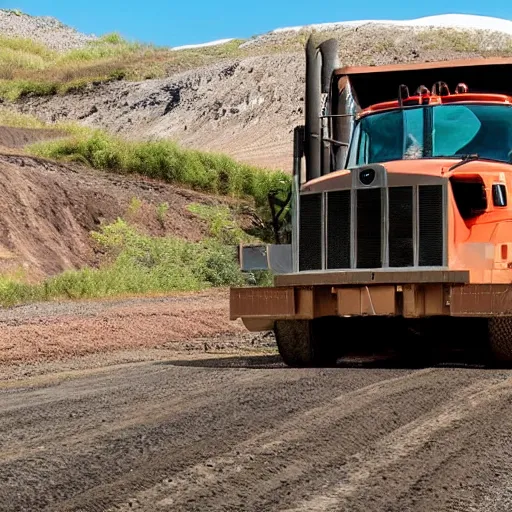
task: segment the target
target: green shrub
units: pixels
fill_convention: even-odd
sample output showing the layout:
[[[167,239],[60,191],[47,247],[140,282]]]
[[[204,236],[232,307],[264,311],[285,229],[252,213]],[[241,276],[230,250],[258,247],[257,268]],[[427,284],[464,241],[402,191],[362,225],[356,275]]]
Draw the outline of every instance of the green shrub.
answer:
[[[43,300],[60,299],[75,299],[126,296],[142,294],[200,290],[211,287],[238,285],[244,282],[236,257],[236,248],[222,243],[218,240],[210,239],[195,243],[172,237],[153,237],[141,234],[134,228],[124,221],[120,220],[105,226],[98,232],[92,234],[94,240],[105,253],[105,260],[101,268],[86,268],[74,271],[68,271],[50,278],[39,284],[28,284],[12,278],[0,277],[0,304],[6,306]]]
[[[0,276],[0,304],[6,307],[21,303],[26,303],[41,300],[44,298],[44,289],[39,285],[33,285],[24,283],[12,278]]]
[[[29,80],[12,80],[0,79],[0,98],[4,98],[11,101],[14,101],[26,96],[49,96],[57,94],[59,86],[57,83],[47,82],[40,82]]]
[[[249,235],[240,227],[234,218],[232,213],[229,207],[223,205],[213,206],[197,203],[193,203],[187,207],[191,212],[208,222],[211,237],[223,244],[228,245],[236,246],[243,242],[247,243],[252,242],[259,242],[256,238]]]

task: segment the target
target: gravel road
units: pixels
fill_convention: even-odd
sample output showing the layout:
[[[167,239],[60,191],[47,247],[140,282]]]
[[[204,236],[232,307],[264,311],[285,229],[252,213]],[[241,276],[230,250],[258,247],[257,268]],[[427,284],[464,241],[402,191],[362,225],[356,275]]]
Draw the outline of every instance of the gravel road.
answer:
[[[285,511],[289,512],[336,511],[504,511],[512,508],[512,436],[512,372],[454,365],[415,369],[401,367],[392,361],[380,365],[341,363],[336,369],[286,369],[276,354],[186,359],[169,354],[167,359],[33,377],[18,385],[0,386],[0,511],[161,511]]]

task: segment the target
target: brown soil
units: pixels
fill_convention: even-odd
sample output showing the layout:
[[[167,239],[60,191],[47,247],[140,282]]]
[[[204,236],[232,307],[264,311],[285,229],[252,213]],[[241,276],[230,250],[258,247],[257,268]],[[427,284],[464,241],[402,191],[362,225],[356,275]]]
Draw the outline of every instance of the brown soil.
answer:
[[[176,349],[176,343],[201,338],[209,338],[209,345],[214,336],[243,334],[245,330],[240,322],[229,321],[228,291],[218,289],[196,294],[181,294],[171,297],[56,303],[46,303],[0,310],[0,364],[36,362],[60,359],[91,354],[98,354],[130,349],[165,348],[170,344]],[[178,347],[186,348],[186,344]]]
[[[66,165],[16,154],[0,154],[0,193],[3,203],[0,219],[0,272],[15,272],[21,269],[34,278],[89,264],[97,264],[97,257],[91,244],[90,232],[104,223],[109,223],[120,217],[127,219],[146,232],[155,235],[171,234],[192,241],[199,240],[208,234],[208,227],[205,222],[187,210],[187,206],[195,202],[206,204],[220,204],[226,200],[142,178],[109,174],[76,165]],[[0,130],[0,136],[12,146],[22,145],[38,133],[26,130]],[[167,201],[169,208],[162,224],[157,217],[157,205]],[[139,207],[133,201],[133,197],[142,202]]]

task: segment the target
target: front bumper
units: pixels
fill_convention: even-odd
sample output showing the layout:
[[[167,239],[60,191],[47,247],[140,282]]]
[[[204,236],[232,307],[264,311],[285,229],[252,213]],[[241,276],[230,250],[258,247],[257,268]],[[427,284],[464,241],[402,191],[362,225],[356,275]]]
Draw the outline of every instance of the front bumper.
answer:
[[[469,274],[465,271],[424,270],[404,272],[399,271],[323,272],[299,273],[276,276],[276,287],[232,288],[230,292],[230,320],[241,319],[250,331],[272,330],[275,319],[312,319],[327,316],[400,316],[406,318],[415,318],[439,316],[478,317],[503,316],[512,316],[512,285],[500,284],[469,284]]]

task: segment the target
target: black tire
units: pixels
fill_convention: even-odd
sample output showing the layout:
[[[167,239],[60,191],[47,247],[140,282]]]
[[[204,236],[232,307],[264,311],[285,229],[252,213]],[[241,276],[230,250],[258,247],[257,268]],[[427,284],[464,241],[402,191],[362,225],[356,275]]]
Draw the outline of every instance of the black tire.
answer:
[[[512,365],[512,317],[496,317],[492,318],[489,318],[487,325],[489,346],[492,356],[494,362],[506,365],[508,367]]]
[[[338,356],[338,349],[334,340],[330,339],[333,333],[330,327],[331,323],[328,318],[320,318],[313,320],[280,320],[275,322],[274,330],[279,352],[286,365],[293,367],[326,367],[335,366]]]

